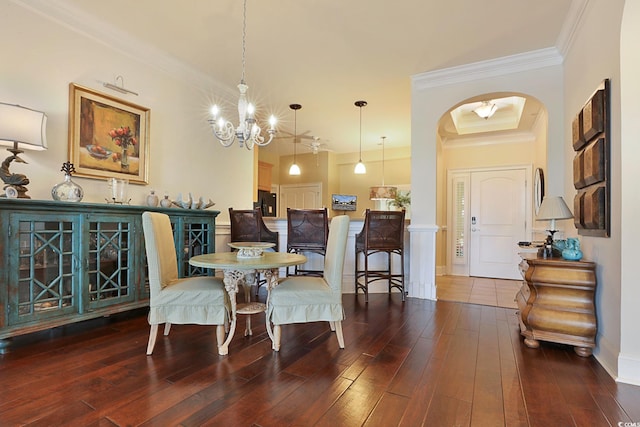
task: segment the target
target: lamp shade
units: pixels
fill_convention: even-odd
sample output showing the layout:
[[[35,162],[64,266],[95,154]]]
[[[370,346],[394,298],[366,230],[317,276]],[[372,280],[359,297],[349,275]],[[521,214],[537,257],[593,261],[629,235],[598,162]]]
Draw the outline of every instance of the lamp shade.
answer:
[[[46,134],[46,126],[47,116],[42,112],[16,105],[0,103],[0,145],[5,146],[12,146],[19,144],[21,149],[39,150],[43,150],[47,149]]]
[[[555,230],[555,220],[572,219],[573,215],[566,204],[562,197],[558,196],[551,197],[545,197],[542,201],[537,217],[537,220],[551,220],[551,230]]]
[[[388,200],[395,199],[397,194],[397,187],[389,186],[374,186],[370,188],[370,200]]]
[[[289,175],[301,175],[301,171],[299,167],[296,163],[293,163],[290,168],[289,171]]]

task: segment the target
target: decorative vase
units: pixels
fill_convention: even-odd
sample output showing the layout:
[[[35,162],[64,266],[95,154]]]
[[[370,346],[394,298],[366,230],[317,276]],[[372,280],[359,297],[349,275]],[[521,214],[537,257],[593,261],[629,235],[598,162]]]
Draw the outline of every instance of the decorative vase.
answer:
[[[157,207],[159,203],[159,199],[154,190],[151,190],[149,195],[147,195],[146,200],[146,204],[151,207]]]
[[[172,203],[168,195],[165,195],[163,199],[161,200],[160,201],[160,206],[164,208],[168,208],[171,207]]]
[[[581,259],[583,255],[582,251],[580,249],[580,243],[578,239],[574,238],[567,238],[566,241],[566,247],[562,251],[562,257],[567,260],[572,260],[576,261]]]
[[[64,181],[54,186],[51,191],[52,198],[57,201],[63,201],[78,202],[82,200],[84,194],[82,188],[71,179],[71,175],[75,170],[73,164],[68,162],[64,162],[61,171],[65,172],[65,176]]]
[[[577,261],[581,259],[583,255],[582,251],[578,249],[564,249],[562,252],[562,257],[567,260],[572,260]]]
[[[129,165],[128,153],[128,149],[127,147],[123,147],[122,149],[121,156],[121,165],[122,169],[128,169]]]
[[[106,199],[108,203],[124,204],[128,204],[130,200],[127,196],[128,187],[129,181],[126,179],[116,178],[112,177],[107,179],[107,184],[109,189],[109,193],[110,197]]]

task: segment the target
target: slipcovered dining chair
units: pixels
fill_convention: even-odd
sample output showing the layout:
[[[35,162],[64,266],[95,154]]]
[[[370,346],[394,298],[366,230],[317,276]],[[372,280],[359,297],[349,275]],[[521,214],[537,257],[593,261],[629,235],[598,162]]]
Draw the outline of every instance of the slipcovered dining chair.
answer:
[[[325,321],[329,322],[331,330],[335,331],[340,348],[344,348],[344,340],[341,323],[344,318],[344,312],[342,302],[342,279],[349,223],[349,216],[341,215],[333,218],[330,225],[323,277],[299,276],[291,276],[284,278],[270,292],[267,303],[267,321],[274,325],[272,349],[279,352],[281,336],[281,325],[287,324]]]
[[[159,324],[165,324],[164,335],[168,335],[172,324],[189,324],[216,325],[217,346],[223,344],[225,336],[225,329],[230,311],[230,305],[222,279],[209,276],[179,278],[176,252],[169,215],[153,212],[143,212],[142,219],[149,275],[150,297],[150,308],[148,318],[150,332],[146,355],[151,355],[155,345]]]

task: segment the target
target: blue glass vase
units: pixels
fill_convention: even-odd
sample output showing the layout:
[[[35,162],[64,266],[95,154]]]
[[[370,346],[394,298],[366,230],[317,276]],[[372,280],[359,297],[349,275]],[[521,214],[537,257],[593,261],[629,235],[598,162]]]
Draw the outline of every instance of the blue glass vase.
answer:
[[[583,255],[582,251],[580,249],[580,244],[579,239],[573,238],[566,239],[565,247],[562,251],[562,257],[567,260],[574,260],[576,261],[581,259]]]
[[[567,260],[574,260],[576,261],[581,259],[583,255],[582,251],[578,249],[564,249],[562,252],[562,257]]]

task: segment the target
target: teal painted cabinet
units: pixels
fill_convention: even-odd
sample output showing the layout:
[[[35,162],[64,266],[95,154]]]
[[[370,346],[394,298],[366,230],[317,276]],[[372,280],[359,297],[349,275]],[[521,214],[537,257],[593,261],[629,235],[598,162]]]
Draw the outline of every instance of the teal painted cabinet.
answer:
[[[145,306],[148,302],[149,293],[141,215],[146,210],[164,212],[170,216],[173,228],[180,276],[207,275],[212,271],[190,266],[187,262],[192,255],[215,252],[215,220],[220,211],[171,208],[150,208],[142,206],[59,202],[18,199],[0,199],[0,227],[2,234],[0,253],[0,350],[7,344],[3,339],[13,336]]]

